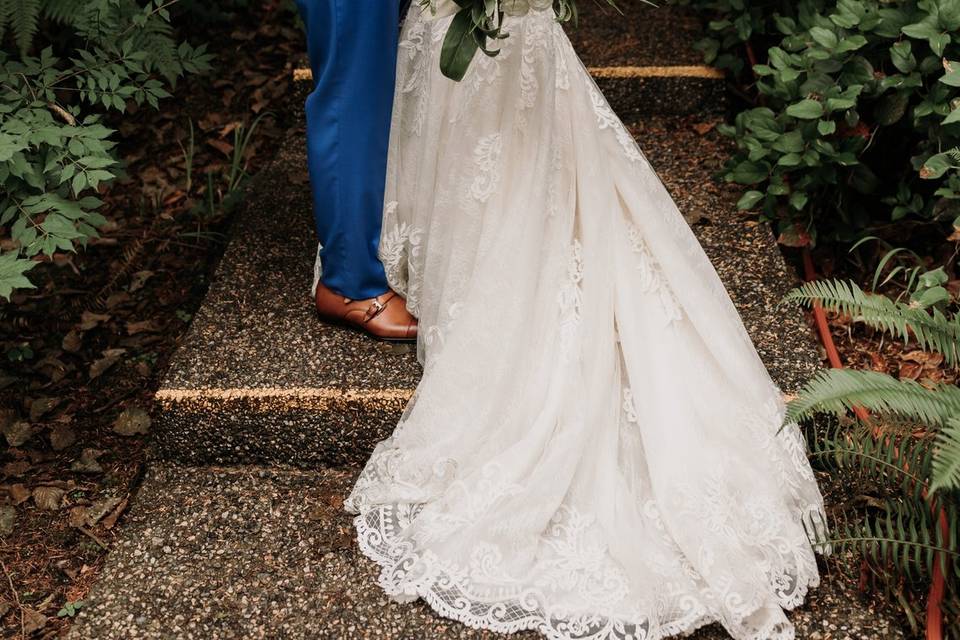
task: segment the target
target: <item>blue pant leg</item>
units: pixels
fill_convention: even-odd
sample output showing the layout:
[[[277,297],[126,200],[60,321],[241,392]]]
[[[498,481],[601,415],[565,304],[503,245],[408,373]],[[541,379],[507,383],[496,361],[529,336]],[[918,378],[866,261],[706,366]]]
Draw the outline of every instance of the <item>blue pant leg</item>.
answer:
[[[383,267],[378,258],[389,133],[394,90],[399,10],[398,0],[297,0],[307,30],[308,46],[315,86],[306,103],[308,162],[312,185],[316,226],[322,248],[323,282],[329,288],[349,298],[364,299],[384,293],[388,287]]]

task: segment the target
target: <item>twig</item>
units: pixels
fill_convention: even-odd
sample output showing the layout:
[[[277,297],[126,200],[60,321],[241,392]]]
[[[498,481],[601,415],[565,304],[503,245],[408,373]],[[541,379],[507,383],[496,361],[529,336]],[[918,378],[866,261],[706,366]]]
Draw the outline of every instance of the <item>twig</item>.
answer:
[[[104,550],[108,550],[108,545],[98,537],[90,531],[85,528],[81,526],[74,527],[85,535],[89,537]]]
[[[11,577],[5,565],[1,559],[0,561],[0,567],[2,567],[3,572],[6,577],[15,603],[18,609],[20,616],[21,639],[26,639],[24,609],[20,602],[19,597],[15,588]]]

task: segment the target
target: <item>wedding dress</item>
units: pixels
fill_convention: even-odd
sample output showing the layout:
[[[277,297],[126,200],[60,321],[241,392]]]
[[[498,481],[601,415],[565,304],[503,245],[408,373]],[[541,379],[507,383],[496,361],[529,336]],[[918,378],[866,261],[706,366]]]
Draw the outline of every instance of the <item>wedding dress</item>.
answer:
[[[390,282],[420,321],[419,355],[424,367],[422,380],[395,433],[377,446],[349,498],[362,551],[382,566],[381,588],[400,601],[422,598],[440,614],[478,628],[507,632],[533,628],[550,638],[655,640],[719,621],[737,640],[794,637],[784,610],[797,606],[820,578],[807,532],[822,525],[822,500],[796,424],[781,431],[784,405],[711,264],[648,162],[593,82],[550,10],[507,18],[500,55],[478,55],[461,84],[439,74],[440,47],[451,18],[413,7],[401,35],[381,255]]]

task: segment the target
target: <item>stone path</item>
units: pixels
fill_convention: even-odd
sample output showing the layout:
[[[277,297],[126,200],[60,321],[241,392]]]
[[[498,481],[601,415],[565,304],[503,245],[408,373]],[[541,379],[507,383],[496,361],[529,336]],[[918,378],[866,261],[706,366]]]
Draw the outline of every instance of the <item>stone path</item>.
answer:
[[[373,445],[391,432],[420,375],[411,348],[382,345],[353,333],[320,325],[310,307],[309,292],[314,248],[302,131],[293,130],[271,167],[255,181],[208,295],[157,394],[156,429],[149,466],[122,534],[71,634],[71,638],[283,638],[474,639],[499,637],[438,618],[424,604],[398,605],[387,600],[376,585],[376,568],[356,551],[350,519],[341,503]],[[642,20],[612,20],[589,2],[583,2],[582,30],[573,35],[579,50],[684,211],[721,275],[775,379],[787,391],[793,390],[820,365],[818,348],[800,312],[777,304],[795,282],[766,227],[748,222],[734,212],[734,196],[711,179],[725,153],[717,134],[701,132],[718,121],[723,91],[718,75],[697,67],[697,55],[689,48],[699,25],[682,9],[644,10]],[[888,613],[870,610],[838,576],[827,581],[794,616],[800,638],[865,639],[902,637]],[[716,640],[727,637],[718,627],[709,627],[693,637]],[[638,9],[640,0],[620,1],[628,9]]]

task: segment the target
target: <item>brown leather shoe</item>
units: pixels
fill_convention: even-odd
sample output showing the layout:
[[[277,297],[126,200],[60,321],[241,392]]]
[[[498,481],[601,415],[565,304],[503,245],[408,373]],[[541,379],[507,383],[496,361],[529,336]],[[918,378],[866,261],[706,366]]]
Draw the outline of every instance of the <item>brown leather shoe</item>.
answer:
[[[318,312],[324,321],[334,324],[359,329],[378,339],[399,342],[411,342],[417,339],[417,320],[407,311],[405,301],[402,297],[392,290],[374,298],[365,300],[353,300],[338,294],[321,284],[317,288],[315,303]]]

